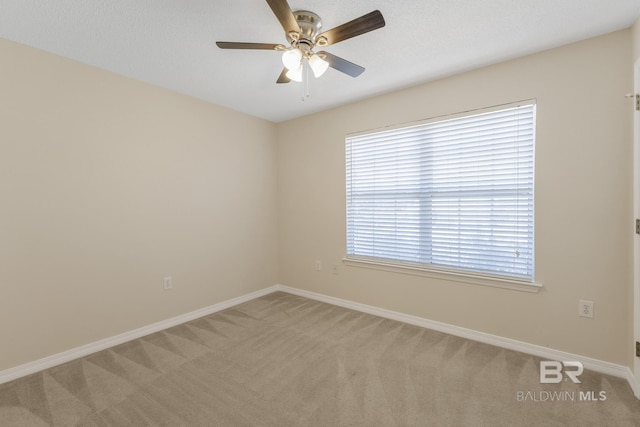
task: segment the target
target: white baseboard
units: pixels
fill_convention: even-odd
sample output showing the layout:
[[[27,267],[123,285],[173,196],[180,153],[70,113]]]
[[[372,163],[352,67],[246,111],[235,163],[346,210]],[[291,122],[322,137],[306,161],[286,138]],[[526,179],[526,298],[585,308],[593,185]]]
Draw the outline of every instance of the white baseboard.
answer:
[[[537,356],[545,359],[565,361],[580,361],[586,369],[624,379],[628,381],[636,397],[640,400],[640,385],[629,367],[623,366],[566,352],[481,332],[385,309],[282,285],[273,286],[159,322],[41,359],[12,368],[0,372],[0,384],[4,383],[80,358],[105,349],[157,332],[195,319],[215,313],[273,292],[280,291],[354,310],[465,338],[492,345]]]
[[[593,371],[617,377],[627,380],[637,398],[640,399],[640,385],[629,367],[615,364],[542,346],[519,341],[431,320],[338,298],[281,285],[275,285],[277,290],[346,308],[382,317],[472,340],[540,357],[548,360],[569,361],[580,361],[585,368]]]
[[[44,370],[94,353],[177,325],[224,310],[231,307],[279,290],[279,286],[273,286],[259,291],[254,292],[197,310],[127,332],[50,356],[9,369],[0,371],[0,384]]]

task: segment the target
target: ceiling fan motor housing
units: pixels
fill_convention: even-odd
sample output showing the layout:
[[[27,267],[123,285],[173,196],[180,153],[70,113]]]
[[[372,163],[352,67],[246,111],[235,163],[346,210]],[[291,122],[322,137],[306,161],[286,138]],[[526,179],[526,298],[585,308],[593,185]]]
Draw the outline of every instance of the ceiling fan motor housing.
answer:
[[[321,40],[317,40],[317,37],[322,27],[322,20],[318,15],[312,12],[302,10],[300,11],[294,11],[293,14],[300,28],[300,33],[291,32],[286,35],[289,42],[294,46],[298,47],[305,52],[310,51],[316,44],[323,45]]]

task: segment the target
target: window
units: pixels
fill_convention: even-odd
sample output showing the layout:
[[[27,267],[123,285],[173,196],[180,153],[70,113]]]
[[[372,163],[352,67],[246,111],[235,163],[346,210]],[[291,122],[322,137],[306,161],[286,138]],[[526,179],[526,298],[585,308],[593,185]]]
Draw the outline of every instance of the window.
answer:
[[[530,283],[534,281],[534,169],[535,103],[511,105],[405,127],[347,137],[346,142],[347,236],[347,259],[454,272],[460,272]]]

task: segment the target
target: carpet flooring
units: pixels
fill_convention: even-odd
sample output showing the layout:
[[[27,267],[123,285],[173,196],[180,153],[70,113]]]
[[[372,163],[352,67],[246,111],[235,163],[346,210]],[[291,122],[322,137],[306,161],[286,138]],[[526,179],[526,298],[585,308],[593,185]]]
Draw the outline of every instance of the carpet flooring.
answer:
[[[174,327],[5,384],[0,385],[0,426],[17,426],[339,426],[640,426],[640,404],[624,379],[585,371],[579,378],[581,383],[540,384],[539,358],[524,354],[284,293],[276,292],[209,316]]]

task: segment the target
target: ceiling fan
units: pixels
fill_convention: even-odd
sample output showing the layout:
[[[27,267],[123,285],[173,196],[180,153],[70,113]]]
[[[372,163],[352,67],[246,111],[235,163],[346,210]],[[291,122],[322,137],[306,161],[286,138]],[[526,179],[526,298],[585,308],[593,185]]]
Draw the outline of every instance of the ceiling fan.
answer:
[[[272,50],[283,52],[282,59],[284,67],[276,83],[287,83],[291,81],[302,82],[303,65],[305,60],[316,77],[320,77],[329,67],[353,77],[359,76],[365,69],[358,65],[325,51],[314,52],[315,47],[325,47],[380,28],[385,26],[385,21],[380,11],[376,10],[332,29],[321,33],[322,21],[318,15],[309,11],[292,11],[286,0],[266,0],[268,4],[284,29],[289,45],[260,43],[228,42],[215,42],[220,49],[247,49]]]

